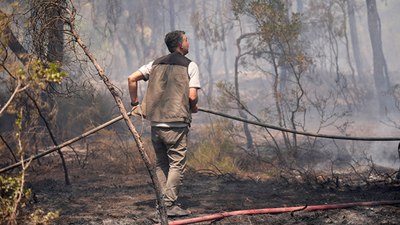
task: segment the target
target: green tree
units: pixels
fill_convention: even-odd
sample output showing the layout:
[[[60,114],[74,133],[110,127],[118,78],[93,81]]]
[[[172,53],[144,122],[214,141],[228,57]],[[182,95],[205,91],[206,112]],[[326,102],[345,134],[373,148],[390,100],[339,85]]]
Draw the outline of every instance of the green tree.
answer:
[[[303,73],[306,71],[309,61],[304,51],[300,37],[302,26],[299,14],[293,14],[287,17],[287,7],[280,1],[232,1],[233,7],[233,11],[239,16],[246,16],[252,19],[256,25],[256,34],[258,38],[253,40],[250,53],[256,59],[264,60],[270,64],[265,68],[264,72],[272,77],[272,87],[275,105],[274,109],[278,124],[282,127],[289,127],[296,130],[298,122],[296,117],[304,110],[304,101],[305,93],[302,82]],[[293,134],[282,133],[286,149],[295,156],[297,151],[297,136]],[[290,81],[284,90],[280,88],[280,83],[290,79]],[[281,70],[282,66],[287,73],[287,78],[283,81]],[[283,161],[283,157],[279,158]]]

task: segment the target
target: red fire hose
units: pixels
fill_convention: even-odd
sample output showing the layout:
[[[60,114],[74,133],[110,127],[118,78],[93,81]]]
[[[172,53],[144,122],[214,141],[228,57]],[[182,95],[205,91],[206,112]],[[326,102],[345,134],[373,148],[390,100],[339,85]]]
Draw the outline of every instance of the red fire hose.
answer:
[[[321,205],[306,206],[288,207],[275,208],[255,209],[234,211],[230,212],[226,212],[209,215],[199,217],[180,220],[174,221],[169,222],[169,225],[178,225],[189,224],[207,221],[214,220],[226,217],[237,215],[243,215],[264,214],[283,213],[288,212],[303,211],[311,211],[333,209],[340,209],[353,207],[360,206],[370,206],[385,205],[389,205],[400,204],[400,200],[394,200],[390,201],[375,201],[365,202],[345,203],[341,204]]]

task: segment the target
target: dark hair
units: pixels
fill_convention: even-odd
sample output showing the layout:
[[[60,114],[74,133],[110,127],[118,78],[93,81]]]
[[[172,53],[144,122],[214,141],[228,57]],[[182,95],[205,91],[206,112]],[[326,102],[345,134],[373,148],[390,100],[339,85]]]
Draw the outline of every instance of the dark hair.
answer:
[[[182,44],[182,35],[186,33],[183,31],[178,30],[170,32],[165,35],[165,44],[167,45],[168,49],[172,54],[173,51],[174,53],[177,47],[178,47],[181,42]]]

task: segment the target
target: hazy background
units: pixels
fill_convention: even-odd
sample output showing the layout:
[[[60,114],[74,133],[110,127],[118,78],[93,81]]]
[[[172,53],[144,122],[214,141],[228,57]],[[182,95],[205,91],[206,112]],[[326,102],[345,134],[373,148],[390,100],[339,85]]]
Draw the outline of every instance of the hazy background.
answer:
[[[202,1],[198,0],[178,1],[121,1],[79,1],[79,12],[82,16],[80,31],[107,70],[107,74],[121,89],[127,102],[129,101],[126,80],[127,76],[145,63],[167,53],[163,40],[165,33],[176,29],[186,31],[190,44],[190,51],[187,56],[199,65],[201,73],[202,90],[200,96],[200,107],[212,108],[220,93],[216,85],[219,81],[234,83],[234,60],[238,53],[236,41],[240,34],[257,31],[257,27],[251,18],[243,16],[240,20],[236,20],[231,8],[231,1]],[[307,83],[311,86],[310,91],[325,93],[315,88],[317,86],[335,89],[335,67],[333,51],[338,55],[337,66],[343,76],[349,79],[350,69],[349,62],[354,67],[354,56],[352,55],[347,12],[339,7],[340,4],[345,5],[342,1],[319,1],[305,0],[303,1],[286,1],[289,5],[288,13],[300,13],[303,19],[303,32],[308,40],[306,51],[311,58],[312,63],[307,72],[312,77],[321,79],[320,83]],[[378,114],[377,100],[373,98],[374,89],[372,48],[368,28],[366,2],[361,0],[355,0],[356,29],[363,67],[362,75],[358,70],[354,75],[363,94],[362,106],[357,109],[335,108],[336,114],[346,111],[346,116],[340,119],[351,122],[346,134],[356,136],[399,136],[399,128],[388,122],[387,115]],[[397,0],[378,1],[377,5],[381,22],[382,45],[392,85],[399,84],[400,66],[397,58],[400,48],[400,26],[397,21],[400,4]],[[266,106],[274,102],[267,96],[271,96],[271,80],[261,71],[253,66],[247,66],[255,60],[246,59],[239,71],[239,81],[242,98],[252,112],[261,113]],[[398,164],[396,149],[398,142],[376,142],[371,144],[360,143],[360,150],[373,155],[377,160],[388,161],[393,167]],[[309,113],[307,123],[309,132],[315,132],[319,119]],[[335,125],[329,125],[318,132],[336,134]],[[327,30],[327,10],[332,18],[330,24],[334,34],[329,34]],[[350,62],[347,56],[345,38],[343,32],[347,35],[350,48]],[[205,121],[204,114],[195,115],[194,124]],[[394,110],[390,118],[398,124],[398,111]],[[267,62],[263,60],[262,65],[266,71],[272,68]],[[334,48],[328,43],[332,38],[336,42]],[[145,84],[141,85],[144,95]],[[318,10],[318,6],[326,7]],[[342,143],[348,146],[348,141]]]
[[[199,64],[201,75],[200,107],[208,108],[244,118],[307,132],[351,136],[400,137],[399,104],[400,65],[397,60],[400,49],[400,29],[398,14],[400,10],[400,2],[396,0],[376,0],[379,15],[381,44],[387,69],[387,75],[374,73],[374,60],[368,23],[367,5],[365,0],[354,0],[354,29],[350,28],[350,15],[348,1],[336,0],[312,0],[280,1],[285,7],[283,12],[248,6],[254,1],[206,0],[116,0],[112,1],[94,0],[73,1],[78,13],[76,24],[80,34],[123,97],[126,107],[130,108],[127,84],[127,77],[142,65],[168,53],[163,40],[166,33],[173,30],[184,30],[189,38],[190,48],[187,57]],[[393,167],[398,167],[397,142],[359,142],[312,139],[301,136],[293,136],[242,124],[223,121],[223,136],[234,140],[240,148],[250,152],[263,152],[285,158],[286,154],[301,158],[311,157],[320,152],[331,161],[340,160],[356,155],[361,158],[373,157],[374,161]],[[82,53],[74,48],[74,41],[65,34],[65,49],[63,67],[68,73],[69,79],[82,88],[55,100],[54,108],[54,123],[62,140],[81,133],[89,127],[97,125],[118,114],[111,97],[91,65]],[[199,112],[194,118],[191,134],[195,142],[201,142],[214,132],[213,123],[221,122],[220,118]],[[24,28],[22,21],[12,27],[19,39],[29,50],[31,42],[28,28]],[[377,90],[376,77],[384,77],[391,81],[381,90]],[[9,117],[1,116],[0,121],[4,130],[13,125]],[[25,13],[16,13],[16,17],[30,15],[26,9],[31,5],[21,3]],[[143,81],[140,85],[140,96],[144,96],[146,85]],[[58,87],[62,90],[70,90],[67,81]],[[265,32],[273,23],[280,24],[276,28]],[[11,12],[10,1],[2,4]],[[282,17],[272,22],[272,17],[280,13]],[[11,94],[2,88],[5,93],[1,101]],[[359,51],[357,56],[354,43],[358,43]],[[285,30],[278,29],[286,24],[290,28]],[[121,126],[117,129],[121,131],[125,129]],[[270,33],[274,38],[268,40]],[[279,1],[264,1],[270,3]]]

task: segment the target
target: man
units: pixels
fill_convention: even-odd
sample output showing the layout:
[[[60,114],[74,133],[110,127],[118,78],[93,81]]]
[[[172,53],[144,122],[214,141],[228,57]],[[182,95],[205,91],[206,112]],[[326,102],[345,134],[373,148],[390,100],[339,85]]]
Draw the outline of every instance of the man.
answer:
[[[186,164],[187,136],[191,119],[191,113],[197,113],[198,92],[197,92],[200,87],[199,74],[199,70],[197,64],[185,57],[189,50],[189,43],[184,31],[173,31],[165,35],[165,42],[170,53],[147,64],[141,67],[135,72],[128,77],[128,84],[131,101],[134,111],[140,108],[143,114],[151,123],[151,137],[156,156],[156,172],[162,188],[168,216],[185,216],[190,214],[189,210],[182,209],[177,202],[179,190],[181,185]],[[146,94],[143,100],[143,104],[139,105],[137,90],[137,82],[141,80],[149,81]]]

